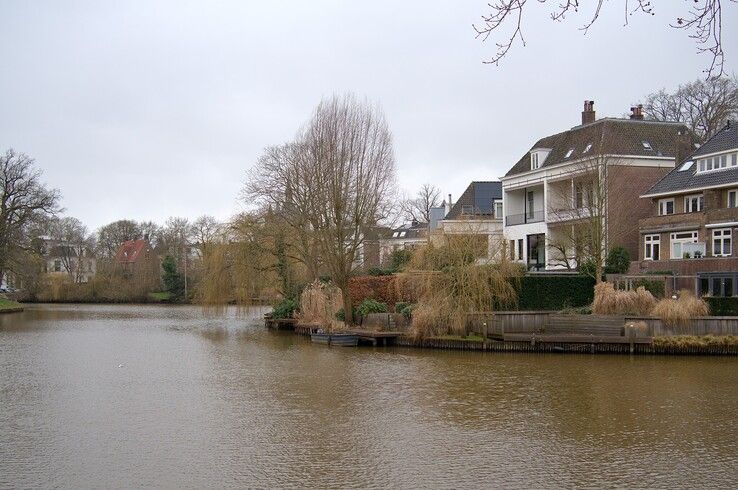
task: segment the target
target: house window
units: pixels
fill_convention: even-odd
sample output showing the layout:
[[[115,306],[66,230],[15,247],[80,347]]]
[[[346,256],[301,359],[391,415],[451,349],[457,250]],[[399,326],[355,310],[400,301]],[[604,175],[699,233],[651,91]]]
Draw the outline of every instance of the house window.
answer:
[[[516,257],[515,256],[515,240],[509,240],[509,258],[514,261]]]
[[[684,199],[684,212],[687,213],[698,212],[702,211],[703,207],[703,197],[700,193],[700,195],[696,195],[686,196]]]
[[[392,236],[394,238],[398,238],[400,232],[399,231],[395,231]]]
[[[701,172],[726,168],[738,165],[738,154],[725,154],[721,155],[705,158],[698,161],[698,171]]]
[[[659,215],[669,215],[674,213],[674,198],[666,199],[659,200]]]
[[[583,151],[583,153],[585,153],[589,152],[592,147],[592,142],[588,143]]]
[[[500,219],[502,218],[503,214],[503,205],[502,201],[494,201],[494,217]]]
[[[471,205],[462,205],[462,215],[469,215],[473,214],[473,206]]]
[[[644,238],[645,247],[644,252],[644,260],[659,260],[660,254],[660,235],[656,234],[654,235],[646,235]]]
[[[531,155],[531,169],[534,170],[539,168],[539,156],[537,152],[532,152]]]
[[[518,260],[522,260],[524,255],[523,250],[524,244],[524,240],[522,239],[518,239],[517,242],[517,258]]]
[[[687,253],[691,259],[694,252],[701,249],[696,246],[698,238],[698,231],[690,231],[688,232],[671,233],[671,259],[677,259],[686,258]]]
[[[534,214],[534,204],[535,200],[534,197],[534,192],[531,191],[527,193],[528,213],[528,217],[529,219],[533,219],[535,215]]]
[[[643,148],[646,150],[652,150],[652,147],[649,141],[643,140],[642,143]]]
[[[738,190],[730,190],[732,191],[728,191],[727,207],[730,208],[734,208],[738,207]]]
[[[730,256],[732,252],[732,229],[715,229],[713,232],[713,256]]]
[[[574,150],[574,148],[570,148],[565,155],[564,158],[567,159],[571,156]]]
[[[57,259],[55,260],[54,261],[54,271],[56,272],[60,272],[61,270],[61,260]]]
[[[406,231],[403,231],[399,233],[399,237],[402,238],[406,236]]]
[[[583,184],[578,182],[575,186],[575,206],[578,210],[579,209],[584,207],[584,199]]]

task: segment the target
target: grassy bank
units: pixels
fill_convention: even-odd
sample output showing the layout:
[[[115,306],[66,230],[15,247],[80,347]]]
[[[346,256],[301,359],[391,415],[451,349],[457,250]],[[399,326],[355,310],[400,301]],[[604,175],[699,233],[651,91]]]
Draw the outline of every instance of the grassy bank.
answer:
[[[23,307],[20,303],[4,298],[0,298],[0,313],[7,313],[18,312],[23,311]]]

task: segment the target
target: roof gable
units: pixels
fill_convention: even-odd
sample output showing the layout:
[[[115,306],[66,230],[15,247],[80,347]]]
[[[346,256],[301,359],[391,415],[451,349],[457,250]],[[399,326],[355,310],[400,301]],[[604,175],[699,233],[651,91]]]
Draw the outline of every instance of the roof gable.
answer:
[[[738,151],[738,128],[735,123],[728,123],[722,130],[717,133],[650,188],[643,196],[677,193],[694,189],[728,186],[733,183],[738,184],[738,166],[723,168],[716,170],[698,172],[698,165],[696,161],[701,156],[733,150]],[[693,161],[692,165],[682,170],[687,161]]]
[[[445,219],[458,219],[462,214],[463,209],[467,206],[472,206],[475,215],[492,215],[494,211],[493,208],[493,200],[502,200],[502,183],[499,181],[473,181],[467,188],[450,210]]]
[[[691,135],[687,127],[680,123],[647,121],[626,119],[604,118],[589,124],[574,127],[567,131],[539,139],[513,166],[504,177],[508,177],[530,171],[530,151],[539,148],[551,148],[550,152],[539,168],[543,168],[572,161],[592,155],[600,154],[676,158],[679,154],[680,146],[691,142]]]

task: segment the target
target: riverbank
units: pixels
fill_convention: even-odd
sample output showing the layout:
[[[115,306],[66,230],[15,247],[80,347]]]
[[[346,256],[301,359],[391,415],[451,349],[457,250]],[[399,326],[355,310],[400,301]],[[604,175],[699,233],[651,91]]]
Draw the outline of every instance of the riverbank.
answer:
[[[23,307],[20,303],[4,298],[0,298],[0,314],[9,313],[15,313],[24,311]]]
[[[488,339],[475,335],[466,337],[454,336],[431,337],[418,339],[400,332],[392,338],[390,345],[413,348],[467,351],[500,352],[604,354],[675,355],[699,355],[732,356],[738,355],[738,336],[730,335],[698,335],[657,336],[647,343],[631,343],[627,342],[613,343],[600,341],[593,337],[590,341],[564,342],[507,341]],[[296,335],[309,336],[315,326],[298,324],[295,320],[266,320],[265,325],[269,328],[292,331]]]

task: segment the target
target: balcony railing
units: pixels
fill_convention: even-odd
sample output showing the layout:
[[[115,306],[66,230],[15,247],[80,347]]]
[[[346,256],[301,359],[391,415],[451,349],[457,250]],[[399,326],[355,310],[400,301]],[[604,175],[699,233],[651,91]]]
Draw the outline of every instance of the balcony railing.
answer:
[[[544,218],[544,214],[543,210],[519,214],[512,214],[505,217],[505,225],[510,226],[523,224],[530,223],[542,222]]]

